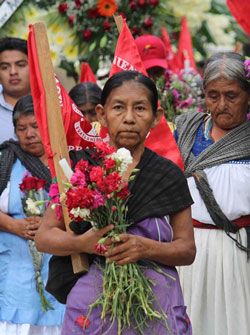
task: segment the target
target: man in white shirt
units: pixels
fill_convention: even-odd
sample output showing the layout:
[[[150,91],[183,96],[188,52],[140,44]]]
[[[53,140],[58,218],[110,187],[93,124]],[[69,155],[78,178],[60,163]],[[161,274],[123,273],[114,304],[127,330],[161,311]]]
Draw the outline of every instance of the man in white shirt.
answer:
[[[15,138],[14,129],[12,119],[12,111],[14,106],[18,99],[30,93],[29,75],[28,60],[27,41],[19,38],[5,37],[0,40],[0,143],[11,138]]]

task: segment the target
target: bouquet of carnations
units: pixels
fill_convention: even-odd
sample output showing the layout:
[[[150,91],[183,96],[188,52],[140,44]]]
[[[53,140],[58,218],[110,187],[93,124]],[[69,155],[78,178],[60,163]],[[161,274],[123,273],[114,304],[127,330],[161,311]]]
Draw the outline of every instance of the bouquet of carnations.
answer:
[[[64,203],[67,207],[71,218],[75,223],[90,225],[95,229],[100,229],[110,224],[114,224],[114,229],[99,241],[95,247],[98,254],[104,254],[107,250],[104,242],[110,237],[114,241],[119,242],[119,234],[126,232],[128,225],[126,221],[127,207],[127,201],[130,196],[127,182],[123,181],[123,174],[126,170],[129,164],[132,163],[132,158],[129,150],[122,148],[116,150],[103,142],[97,142],[95,150],[92,157],[99,164],[95,166],[91,165],[85,160],[80,160],[76,165],[69,183],[65,184],[66,188],[64,199]],[[117,320],[118,326],[118,334],[121,334],[123,329],[132,326],[141,334],[143,334],[148,321],[156,319],[166,321],[166,315],[157,311],[153,308],[153,303],[155,299],[152,289],[153,282],[144,275],[143,269],[140,265],[136,263],[119,266],[115,263],[106,262],[103,271],[103,291],[100,297],[90,306],[89,315],[95,307],[100,306],[102,310],[101,315],[102,320],[109,317],[111,323]],[[134,178],[137,171],[134,170],[130,178]]]
[[[44,189],[46,182],[44,179],[40,179],[36,177],[26,174],[23,179],[19,187],[21,191],[21,198],[24,212],[27,217],[34,216],[40,216],[44,214],[46,203],[46,194]],[[41,270],[43,259],[43,253],[38,251],[33,240],[28,240],[28,244],[32,259],[34,269],[35,273],[36,287],[39,294],[42,307],[43,311],[45,312],[53,308],[49,302],[46,298],[44,292],[44,287],[41,274]]]
[[[157,86],[158,88],[160,101],[165,113],[167,120],[174,122],[176,116],[185,113],[193,111],[203,112],[204,108],[204,102],[202,86],[202,79],[200,75],[195,72],[191,69],[184,69],[178,74],[174,73],[169,70],[166,71],[164,76],[160,77],[157,82]]]

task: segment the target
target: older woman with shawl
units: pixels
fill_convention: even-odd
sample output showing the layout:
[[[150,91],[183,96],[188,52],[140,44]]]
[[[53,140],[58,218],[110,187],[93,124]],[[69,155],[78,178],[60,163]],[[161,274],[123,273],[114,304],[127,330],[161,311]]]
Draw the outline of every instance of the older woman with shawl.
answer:
[[[0,335],[61,335],[61,325],[64,314],[64,306],[58,303],[54,297],[43,290],[43,296],[39,296],[38,286],[41,288],[48,278],[48,263],[51,255],[43,253],[38,253],[34,246],[34,237],[40,224],[41,217],[35,215],[26,217],[21,198],[21,191],[19,187],[24,177],[28,175],[44,180],[45,184],[45,190],[48,191],[51,181],[50,171],[47,167],[47,161],[34,114],[32,97],[28,95],[18,100],[13,111],[13,124],[18,141],[11,140],[3,142],[0,147]],[[46,299],[48,308],[43,308]]]
[[[230,52],[216,54],[209,59],[204,71],[204,82],[205,100],[208,113],[193,113],[180,116],[177,120],[177,141],[182,154],[185,165],[185,172],[194,202],[192,206],[192,214],[197,250],[196,260],[192,266],[187,268],[181,267],[179,271],[185,299],[191,318],[194,335],[232,335],[236,334],[249,335],[250,321],[249,317],[250,309],[250,269],[248,261],[250,242],[250,189],[249,185],[250,175],[250,123],[247,118],[250,88],[247,69],[244,65],[244,58],[238,54]]]

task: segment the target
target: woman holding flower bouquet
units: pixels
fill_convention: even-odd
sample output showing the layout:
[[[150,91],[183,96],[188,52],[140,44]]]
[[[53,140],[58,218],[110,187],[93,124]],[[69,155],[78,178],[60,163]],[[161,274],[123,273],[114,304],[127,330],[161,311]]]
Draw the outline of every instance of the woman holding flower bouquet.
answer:
[[[32,100],[31,96],[25,96],[16,103],[13,112],[13,122],[18,142],[12,140],[4,142],[0,147],[0,279],[0,335],[59,335],[61,331],[61,325],[64,313],[64,306],[60,304],[49,294],[45,292],[43,286],[46,282],[48,273],[48,263],[50,255],[38,252],[34,244],[34,237],[40,224],[44,208],[35,206],[34,196],[39,196],[40,200],[44,200],[51,181],[50,173],[46,165],[46,160],[34,113]]]
[[[205,100],[208,113],[188,113],[177,118],[177,128],[178,142],[185,165],[185,172],[194,202],[192,206],[192,214],[197,250],[197,255],[194,264],[187,268],[181,267],[179,272],[184,295],[192,322],[194,335],[232,335],[237,334],[248,335],[250,330],[250,268],[249,263],[250,241],[250,190],[249,186],[250,174],[250,123],[247,117],[250,95],[250,62],[240,55],[232,52],[214,54],[208,61],[204,70],[204,84]]]
[[[190,206],[192,202],[186,181],[180,169],[174,164],[144,147],[144,141],[149,131],[158,123],[163,111],[158,106],[158,97],[156,87],[152,80],[135,71],[126,71],[113,75],[105,85],[102,93],[101,104],[96,107],[98,118],[102,125],[108,128],[111,146],[98,142],[95,150],[75,153],[72,157],[76,158],[75,170],[65,191],[65,203],[75,224],[86,225],[86,221],[90,221],[93,227],[81,235],[65,232],[62,221],[58,220],[53,209],[48,209],[36,236],[37,248],[60,255],[67,255],[80,252],[95,255],[88,272],[78,279],[68,296],[62,335],[75,334],[159,334],[163,335],[178,334],[191,334],[191,326],[184,303],[175,265],[189,265],[194,261],[195,249],[191,221]]]

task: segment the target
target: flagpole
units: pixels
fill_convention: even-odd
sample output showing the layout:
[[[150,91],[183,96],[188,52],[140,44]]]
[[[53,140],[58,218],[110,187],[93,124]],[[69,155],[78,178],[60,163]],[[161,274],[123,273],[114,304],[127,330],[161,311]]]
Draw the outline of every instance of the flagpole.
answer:
[[[39,66],[45,93],[46,107],[48,127],[51,147],[53,154],[53,160],[60,194],[64,192],[63,182],[67,182],[67,179],[63,172],[62,168],[60,167],[59,162],[61,159],[65,158],[68,163],[70,162],[65,133],[61,113],[61,109],[55,82],[54,69],[51,61],[49,44],[44,23],[38,22],[33,25]],[[71,256],[73,269],[74,273],[84,272],[88,271],[89,265],[87,255],[83,254],[73,254]],[[63,216],[65,224],[66,230],[70,230],[69,226],[70,220],[66,206],[62,206]]]
[[[115,15],[113,16],[117,27],[119,33],[121,32],[123,24],[123,19],[121,15]]]

